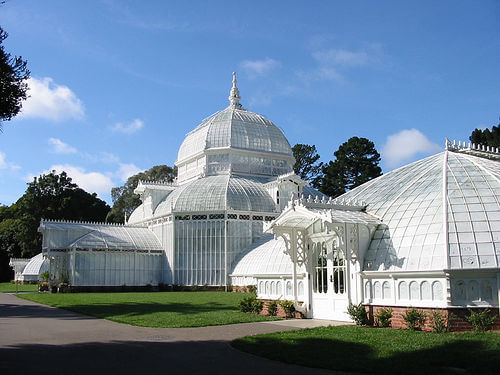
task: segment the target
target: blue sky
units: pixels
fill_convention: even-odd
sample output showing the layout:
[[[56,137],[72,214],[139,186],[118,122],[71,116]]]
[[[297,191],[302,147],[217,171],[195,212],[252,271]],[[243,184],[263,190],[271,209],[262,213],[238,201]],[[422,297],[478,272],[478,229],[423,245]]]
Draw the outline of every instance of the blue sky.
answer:
[[[323,161],[329,161],[340,144],[353,136],[365,137],[373,141],[381,155],[384,172],[443,149],[445,138],[467,140],[473,128],[497,125],[500,112],[500,1],[257,1],[135,1],[103,0],[71,1],[8,0],[0,9],[0,25],[10,34],[4,44],[7,51],[26,59],[32,74],[30,98],[25,104],[22,115],[4,124],[0,139],[0,203],[12,204],[24,193],[27,181],[43,172],[64,169],[82,187],[111,203],[110,188],[122,185],[128,176],[158,164],[173,165],[183,137],[206,117],[227,106],[233,71],[236,71],[243,105],[248,109],[266,116],[283,130],[291,143],[315,144]]]

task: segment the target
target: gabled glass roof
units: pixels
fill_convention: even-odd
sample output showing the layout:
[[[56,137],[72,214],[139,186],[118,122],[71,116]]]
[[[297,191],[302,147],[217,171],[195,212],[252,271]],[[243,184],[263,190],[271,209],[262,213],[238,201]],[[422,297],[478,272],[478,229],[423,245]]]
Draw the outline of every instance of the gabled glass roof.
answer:
[[[390,172],[342,195],[340,199],[365,201],[368,205],[366,211],[380,218],[383,222],[376,231],[365,258],[364,270],[437,270],[448,269],[487,268],[498,267],[500,263],[500,202],[499,162],[458,152],[445,151]]]
[[[162,245],[154,233],[147,228],[130,226],[114,225],[95,223],[64,222],[42,221],[40,228],[52,231],[50,247],[58,249],[85,248],[93,248],[131,250],[162,250]],[[75,236],[78,233],[78,238],[70,238]]]

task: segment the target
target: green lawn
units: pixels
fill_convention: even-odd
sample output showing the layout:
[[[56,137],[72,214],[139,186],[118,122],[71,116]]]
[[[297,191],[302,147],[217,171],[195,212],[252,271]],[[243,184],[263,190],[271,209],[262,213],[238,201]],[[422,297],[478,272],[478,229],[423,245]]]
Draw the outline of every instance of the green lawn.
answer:
[[[138,326],[171,328],[176,327],[195,327],[272,320],[278,319],[276,318],[238,312],[238,305],[240,300],[249,294],[237,293],[213,292],[139,292],[137,293],[97,293],[39,294],[19,295],[19,297],[43,304],[61,308],[117,322]]]
[[[383,374],[387,373],[414,374],[453,374],[457,373],[478,374],[498,374],[500,370],[500,335],[496,333],[477,334],[473,333],[450,333],[438,334],[430,332],[416,332],[405,330],[370,328],[353,326],[341,326],[339,327],[326,327],[251,336],[235,340],[231,344],[236,348],[257,355],[276,360],[313,367],[356,372]]]
[[[4,283],[0,283],[0,292],[9,293],[17,292],[16,291],[16,285],[12,283],[8,282],[2,282]],[[18,290],[19,292],[32,291],[36,291],[38,290],[38,286],[33,284],[26,284],[24,285],[18,285]]]

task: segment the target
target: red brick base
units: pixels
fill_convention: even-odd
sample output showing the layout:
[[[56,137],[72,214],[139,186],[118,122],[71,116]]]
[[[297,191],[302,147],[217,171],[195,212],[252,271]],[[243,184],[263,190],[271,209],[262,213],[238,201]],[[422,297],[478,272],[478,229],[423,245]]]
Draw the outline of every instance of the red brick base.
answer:
[[[426,316],[426,320],[422,329],[426,331],[432,331],[431,320],[431,316],[434,311],[440,312],[444,316],[448,326],[448,331],[470,331],[474,327],[464,319],[469,315],[469,310],[477,311],[487,309],[482,307],[475,307],[470,309],[468,308],[417,308],[418,310],[423,311]],[[403,316],[410,307],[388,306],[381,306],[367,305],[365,307],[367,311],[369,319],[372,323],[374,321],[374,317],[382,308],[391,307],[393,311],[391,321],[391,326],[394,328],[402,328],[406,329],[407,327],[404,321]],[[500,323],[499,308],[490,308],[491,313],[495,315],[496,319],[493,328],[495,330],[500,330]]]
[[[272,300],[262,300],[264,301],[264,305],[262,311],[261,309],[260,315],[269,315],[268,310],[268,306],[270,301]],[[277,309],[278,307],[276,316],[280,317],[281,318],[286,318],[286,314],[282,307],[281,307],[278,302]],[[291,317],[294,318],[298,319],[302,319],[304,318],[303,314],[297,311],[295,311],[293,316]]]

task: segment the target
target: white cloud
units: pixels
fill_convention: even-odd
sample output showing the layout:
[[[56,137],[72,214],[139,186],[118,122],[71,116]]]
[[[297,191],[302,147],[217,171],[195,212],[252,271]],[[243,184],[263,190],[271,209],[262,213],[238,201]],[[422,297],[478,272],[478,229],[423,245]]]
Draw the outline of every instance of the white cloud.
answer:
[[[144,127],[144,122],[139,119],[135,119],[128,123],[116,123],[111,129],[114,131],[126,134],[132,134],[138,131]]]
[[[29,98],[23,104],[20,117],[35,118],[41,118],[54,121],[61,121],[69,119],[80,119],[84,117],[84,107],[82,101],[75,95],[71,89],[66,86],[55,84],[52,78],[47,77],[39,80],[32,77],[28,79],[29,92],[28,90]]]
[[[383,160],[387,167],[392,168],[402,165],[404,163],[409,161],[418,154],[429,154],[439,152],[443,148],[432,142],[422,133],[418,130],[413,128],[414,129],[406,129],[392,135],[389,135],[386,142],[383,146],[381,152]]]
[[[366,51],[359,51],[355,52],[342,49],[332,49],[328,50],[320,51],[313,53],[313,58],[319,62],[323,65],[330,65],[350,67],[358,66],[362,66],[367,64],[373,60]]]
[[[83,189],[90,193],[95,192],[99,194],[108,194],[114,185],[110,177],[98,172],[87,172],[84,168],[67,164],[65,165],[52,165],[48,171],[41,172],[44,174],[50,173],[50,171],[55,170],[57,174],[61,173],[62,171],[66,172],[68,176],[72,178],[73,182]],[[32,175],[30,180],[32,180]]]
[[[6,169],[8,165],[7,166],[6,157],[5,153],[1,152],[0,153],[0,169]]]
[[[134,164],[128,164],[120,163],[120,167],[116,174],[121,180],[123,182],[127,181],[128,178],[142,171],[144,171],[138,167]]]
[[[60,154],[69,154],[76,153],[77,149],[63,142],[59,139],[55,138],[49,138],[48,143],[50,144],[49,145],[53,146],[52,151],[52,152]]]
[[[317,80],[322,80],[343,81],[345,69],[356,68],[367,66],[372,66],[380,64],[381,60],[382,50],[380,45],[376,43],[364,45],[360,50],[352,50],[331,48],[318,50],[312,53],[313,59],[317,62],[318,66],[314,69],[308,72],[299,72],[299,77],[306,81]]]
[[[6,154],[2,152],[0,152],[0,170],[3,169],[17,170],[21,168],[21,167],[17,165],[7,161]]]
[[[248,75],[252,77],[265,75],[272,70],[280,66],[281,64],[280,62],[271,58],[267,57],[263,60],[256,60],[252,61],[250,60],[246,60],[240,63],[240,67],[244,69]]]

